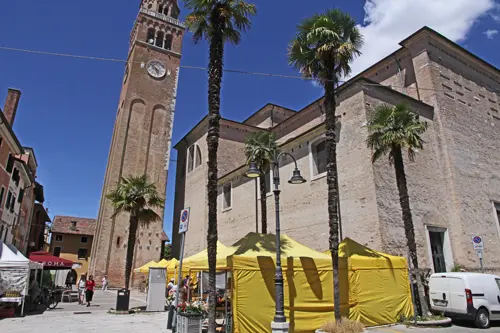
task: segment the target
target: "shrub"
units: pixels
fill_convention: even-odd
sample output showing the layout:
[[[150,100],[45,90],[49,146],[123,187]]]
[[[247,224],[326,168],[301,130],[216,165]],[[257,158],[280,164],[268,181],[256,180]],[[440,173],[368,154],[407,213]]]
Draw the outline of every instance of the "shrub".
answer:
[[[362,323],[345,318],[342,318],[342,320],[337,322],[332,321],[327,323],[323,325],[321,329],[327,333],[358,333],[363,332],[364,326]]]

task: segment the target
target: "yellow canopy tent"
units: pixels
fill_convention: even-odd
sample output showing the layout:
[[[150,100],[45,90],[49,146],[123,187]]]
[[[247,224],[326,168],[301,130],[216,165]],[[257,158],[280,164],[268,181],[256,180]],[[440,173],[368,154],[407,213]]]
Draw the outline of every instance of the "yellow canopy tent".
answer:
[[[148,273],[149,271],[149,267],[157,263],[153,260],[151,260],[151,261],[138,268],[134,269],[134,273]]]
[[[167,273],[167,281],[168,281],[172,278],[174,278],[174,281],[177,277],[177,273],[178,263],[179,263],[177,259],[173,258],[174,259],[169,260],[167,266],[166,265]]]
[[[227,261],[232,270],[232,300],[234,333],[271,332],[270,324],[273,319],[275,306],[275,269],[276,235],[250,233],[232,246],[233,254]],[[282,264],[284,280],[284,294],[285,314],[290,323],[290,332],[312,332],[333,317],[333,294],[332,290],[333,278],[331,260],[326,254],[315,251],[283,235],[281,241]],[[345,280],[342,285],[347,285]]]
[[[373,250],[361,245],[347,237],[339,246],[339,256],[348,262],[349,300],[350,305],[349,318],[360,321],[368,326],[396,323],[400,316],[410,317],[413,313],[412,299],[406,259],[402,257],[394,256]]]
[[[358,320],[369,326],[392,323],[396,322],[400,315],[408,316],[412,315],[412,303],[405,258],[391,256],[371,250],[347,238],[340,246],[339,274],[341,289],[341,311],[344,316]],[[275,266],[275,235],[265,235],[250,233],[232,246],[234,251],[227,264],[231,267],[233,280],[232,298],[234,333],[271,332],[270,324],[273,319],[275,304],[275,288],[274,284]],[[285,313],[290,324],[290,331],[296,333],[311,332],[333,318],[333,273],[330,255],[312,250],[286,236],[281,237],[282,262],[284,281],[284,295]]]
[[[167,260],[163,258],[163,259],[156,263],[150,266],[150,267],[159,268],[167,268],[168,262]]]

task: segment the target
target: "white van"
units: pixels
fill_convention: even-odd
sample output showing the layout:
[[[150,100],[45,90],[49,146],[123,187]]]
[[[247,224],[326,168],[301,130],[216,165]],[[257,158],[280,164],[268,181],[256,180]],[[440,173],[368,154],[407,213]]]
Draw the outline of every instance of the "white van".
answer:
[[[474,321],[477,327],[482,328],[488,328],[490,325],[490,320],[500,320],[500,276],[490,274],[472,273],[436,273],[431,275],[430,279],[429,288],[430,302],[432,310],[443,313],[447,316],[459,319],[469,319]]]

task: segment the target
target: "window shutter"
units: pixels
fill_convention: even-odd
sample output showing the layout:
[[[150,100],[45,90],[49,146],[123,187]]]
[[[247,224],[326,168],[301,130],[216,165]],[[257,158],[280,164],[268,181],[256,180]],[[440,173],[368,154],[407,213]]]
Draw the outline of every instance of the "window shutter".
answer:
[[[14,159],[12,155],[10,153],[8,159],[7,163],[6,170],[8,173],[11,173],[13,169]]]
[[[20,189],[19,193],[18,202],[21,203],[23,199],[24,193],[24,189]]]

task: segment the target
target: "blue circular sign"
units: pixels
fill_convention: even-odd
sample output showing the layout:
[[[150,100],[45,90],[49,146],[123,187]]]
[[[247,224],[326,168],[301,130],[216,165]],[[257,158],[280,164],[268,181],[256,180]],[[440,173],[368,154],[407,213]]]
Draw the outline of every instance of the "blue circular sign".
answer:
[[[182,213],[181,217],[181,221],[184,222],[186,222],[188,217],[188,211],[186,210],[185,209]]]
[[[477,244],[480,244],[482,242],[482,238],[480,236],[476,236],[473,238],[473,242]]]

